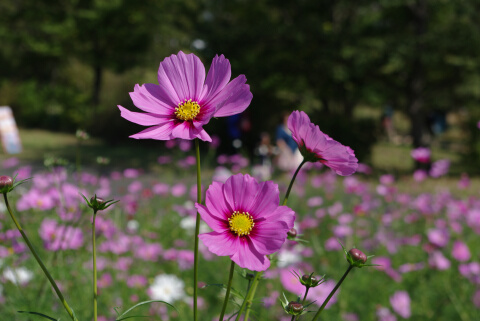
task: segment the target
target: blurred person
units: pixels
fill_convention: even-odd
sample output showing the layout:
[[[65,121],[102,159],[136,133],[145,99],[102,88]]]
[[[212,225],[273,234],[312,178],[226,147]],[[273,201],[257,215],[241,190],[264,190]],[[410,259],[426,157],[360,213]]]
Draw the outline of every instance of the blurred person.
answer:
[[[394,112],[393,107],[389,104],[387,104],[384,109],[381,119],[381,124],[384,131],[387,136],[388,143],[389,142],[393,142],[394,136],[395,136],[395,132],[392,119],[393,117]]]
[[[272,168],[272,158],[276,153],[276,147],[271,144],[271,139],[270,135],[266,132],[262,132],[260,135],[260,140],[255,149],[254,154],[256,158],[256,164],[254,167],[254,176],[262,180],[267,180],[271,178]]]
[[[285,171],[295,170],[303,160],[303,156],[301,154],[298,148],[297,143],[293,140],[291,132],[288,128],[288,119],[291,113],[285,112],[282,115],[282,122],[277,126],[276,131],[276,143],[278,150],[278,155],[276,161],[278,168]]]

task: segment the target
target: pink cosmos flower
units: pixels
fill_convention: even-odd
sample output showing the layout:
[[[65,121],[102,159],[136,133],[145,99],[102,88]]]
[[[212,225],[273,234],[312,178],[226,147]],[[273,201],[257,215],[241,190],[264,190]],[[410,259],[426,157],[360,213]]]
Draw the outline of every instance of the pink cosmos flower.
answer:
[[[452,250],[452,257],[456,259],[457,261],[462,262],[468,261],[471,257],[471,254],[467,245],[463,242],[459,240],[458,240],[454,242]]]
[[[338,175],[347,176],[353,174],[356,170],[358,166],[358,162],[353,150],[349,147],[341,144],[322,132],[319,127],[310,122],[308,115],[302,111],[295,111],[289,116],[288,123],[288,127],[292,133],[292,137],[296,142],[299,147],[299,149],[306,161],[315,162],[320,162],[334,170]]]
[[[231,69],[229,61],[222,55],[214,58],[205,80],[205,68],[199,58],[193,54],[185,54],[181,51],[176,55],[172,55],[161,62],[158,72],[159,85],[152,84],[136,85],[133,91],[130,95],[134,105],[146,113],[140,113],[132,112],[120,106],[121,116],[126,119],[137,124],[150,127],[130,137],[140,139],[170,140],[176,138],[191,140],[195,138],[211,142],[211,138],[203,128],[212,117],[222,117],[229,116],[243,112],[251,102],[252,96],[244,75],[240,75],[231,81]]]
[[[403,318],[407,319],[410,318],[411,314],[411,310],[410,306],[411,300],[407,292],[405,291],[396,291],[390,298],[390,302],[393,310]]]
[[[397,319],[395,315],[391,313],[391,312],[388,308],[384,307],[380,307],[379,309],[378,307],[376,314],[378,318],[377,320],[380,321],[397,321]]]
[[[445,175],[448,173],[450,165],[450,161],[446,159],[435,161],[432,165],[429,173],[431,177],[437,178]]]
[[[270,266],[270,262],[266,255],[276,252],[280,249],[287,237],[287,233],[293,226],[295,218],[295,212],[286,206],[279,206],[279,193],[278,186],[271,181],[258,183],[256,179],[248,175],[237,174],[231,177],[224,183],[212,182],[206,193],[206,206],[197,203],[196,207],[202,219],[215,231],[199,235],[199,237],[211,252],[220,256],[230,256],[231,260],[241,267],[256,271],[264,271]]]
[[[429,257],[428,262],[431,267],[440,270],[445,270],[449,269],[451,264],[449,260],[439,251],[434,251]]]
[[[423,147],[419,147],[417,148],[412,150],[411,153],[412,158],[416,161],[422,163],[429,163],[430,161],[431,156],[431,152],[429,148]]]

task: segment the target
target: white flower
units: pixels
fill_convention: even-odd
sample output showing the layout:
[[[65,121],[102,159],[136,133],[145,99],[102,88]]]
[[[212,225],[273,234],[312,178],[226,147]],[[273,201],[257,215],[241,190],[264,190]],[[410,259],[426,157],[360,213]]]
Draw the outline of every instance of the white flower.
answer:
[[[196,218],[192,216],[185,216],[180,222],[180,227],[186,230],[194,230],[196,225]]]
[[[149,292],[152,299],[165,301],[169,303],[182,299],[186,296],[184,290],[185,285],[183,280],[180,279],[174,275],[164,274],[155,277],[153,282],[149,289]]]
[[[16,284],[24,284],[29,282],[33,277],[33,273],[27,269],[23,267],[18,268],[16,269],[12,269],[8,267],[4,269],[3,277],[8,280]]]
[[[129,220],[127,223],[127,229],[132,232],[137,232],[139,228],[139,224],[140,225],[138,221],[134,220]]]
[[[278,261],[277,263],[278,267],[286,267],[293,264],[301,261],[302,259],[298,249],[294,250],[296,251],[285,250],[281,250],[278,255]]]
[[[196,217],[192,216],[186,216],[179,222],[180,227],[189,232],[192,233],[195,231],[196,223]],[[200,233],[206,233],[211,231],[208,226],[207,224],[202,221],[200,223]]]

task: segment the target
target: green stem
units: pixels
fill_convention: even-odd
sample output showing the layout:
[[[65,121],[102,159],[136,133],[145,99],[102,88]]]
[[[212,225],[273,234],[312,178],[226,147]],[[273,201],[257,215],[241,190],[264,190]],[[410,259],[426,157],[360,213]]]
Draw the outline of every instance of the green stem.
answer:
[[[335,293],[342,283],[348,274],[353,268],[353,265],[349,265],[348,269],[346,271],[342,277],[336,285],[334,289],[331,291],[329,295],[323,303],[322,305],[317,312],[312,320],[313,321],[317,320],[317,319],[322,311],[323,311],[326,305],[327,305],[331,298]]]
[[[302,306],[304,306],[306,301],[306,300],[310,287],[306,286],[306,288],[304,296],[302,302]],[[299,314],[298,316],[295,317],[297,318],[292,319],[292,321],[294,320],[298,320],[300,316]]]
[[[198,256],[199,238],[198,238],[200,226],[200,215],[197,211],[196,219],[195,236],[194,259],[194,282],[193,286],[194,292],[194,321],[198,320],[197,319],[197,296],[198,296],[197,292],[198,288],[197,283],[198,285]],[[196,163],[197,171],[197,203],[201,205],[201,176],[200,159],[200,155],[199,140],[197,137],[195,140]]]
[[[285,195],[284,200],[282,205],[286,205],[288,200],[289,195],[293,186],[294,180],[295,182],[296,177],[299,172],[301,168],[307,161],[304,159],[300,164],[296,170],[292,178]]]
[[[262,273],[260,272],[256,272],[252,285],[249,289],[240,309],[235,320],[235,321],[239,321],[242,314],[247,304],[247,301],[252,300],[249,298],[253,298],[256,288],[256,284],[258,284],[258,282],[257,282]],[[248,320],[247,319],[247,314],[246,317],[245,316],[244,321]]]
[[[306,287],[305,295],[304,296],[302,301],[302,305],[304,305],[307,297],[308,292],[310,287]]]
[[[4,198],[7,209],[10,215],[16,226],[30,250],[39,265],[50,282],[63,306],[73,321],[78,321],[74,314],[72,310],[69,306],[60,290],[57,285],[40,258],[30,241],[17,220],[14,215],[8,202],[7,193],[4,193]]]
[[[242,305],[242,307],[236,320],[239,320],[239,316],[240,317],[244,307],[245,303],[247,304],[247,309],[245,315],[244,321],[247,321],[250,311],[251,306],[256,290],[260,277],[262,274],[262,272],[257,272],[247,296],[246,299]],[[292,188],[297,175],[299,172],[301,168],[307,161],[304,159],[298,167],[295,172],[292,178],[284,198],[283,205],[287,205],[288,198]]]
[[[233,275],[235,264],[232,260],[230,270],[228,283],[227,285],[227,289],[224,302],[219,320],[219,321],[223,321],[223,319],[229,298],[231,287],[232,282],[233,278]]]
[[[96,253],[96,242],[95,229],[96,211],[94,211],[92,226],[92,239],[93,261],[93,305],[94,321],[97,321],[97,299],[98,295],[97,284],[97,274]]]
[[[262,274],[262,272],[257,272],[254,280],[252,286],[252,290],[250,295],[246,303],[246,307],[245,316],[243,321],[248,321],[249,316],[251,309],[251,307],[253,303],[253,299],[255,295],[256,290],[259,282],[260,277]]]

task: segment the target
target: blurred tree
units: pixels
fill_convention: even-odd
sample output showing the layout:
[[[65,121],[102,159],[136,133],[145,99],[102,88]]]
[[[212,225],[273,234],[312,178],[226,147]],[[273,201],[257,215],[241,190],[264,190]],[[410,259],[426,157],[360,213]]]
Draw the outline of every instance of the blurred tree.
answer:
[[[76,58],[93,68],[94,74],[91,103],[94,108],[99,105],[99,101],[103,70],[108,69],[120,72],[141,64],[142,59],[152,43],[154,31],[155,17],[159,14],[158,10],[157,1],[150,0],[137,2],[120,0],[82,0],[77,3],[74,14],[76,28],[74,41],[72,45]]]
[[[360,1],[338,0],[302,1],[242,0],[231,1],[217,0],[204,0],[204,12],[200,15],[198,32],[208,44],[204,52],[210,56],[216,53],[223,53],[231,60],[234,67],[246,74],[254,94],[252,114],[260,123],[272,125],[279,119],[273,118],[265,120],[264,116],[276,110],[299,108],[309,111],[315,110],[315,118],[340,117],[347,123],[355,124],[352,117],[355,106],[363,103],[380,108],[390,104],[408,115],[412,124],[411,131],[414,146],[424,145],[428,127],[427,119],[434,110],[444,111],[471,103],[473,98],[478,97],[478,90],[470,84],[479,80],[479,63],[477,57],[480,52],[478,24],[474,18],[479,6],[475,1],[401,0],[368,0]]]
[[[325,117],[332,118],[339,117],[350,124],[354,123],[352,116],[356,105],[371,98],[371,71],[376,67],[381,56],[377,49],[381,44],[369,34],[372,19],[370,18],[363,2],[323,0],[319,1],[273,1],[269,0],[253,1],[223,1],[213,0],[204,2],[206,8],[200,17],[199,32],[205,39],[208,45],[204,52],[210,56],[216,53],[223,53],[231,60],[233,67],[246,75],[254,96],[251,111],[254,124],[253,128],[263,128],[267,125],[271,129],[280,122],[278,110],[291,110],[299,108],[308,111],[318,111],[314,116],[314,121],[322,117],[321,128],[333,129],[333,122],[329,125]],[[334,132],[328,132],[340,140],[343,137],[357,135],[353,132],[342,134],[338,129]],[[363,143],[363,147],[368,154],[369,145],[374,144],[374,137],[367,137]],[[266,119],[265,115],[276,115]]]
[[[75,28],[75,24],[70,14],[73,9],[74,0],[52,0],[47,3],[42,1],[27,1],[5,0],[0,2],[0,12],[2,12],[2,19],[0,19],[0,42],[2,47],[0,51],[0,80],[10,80],[19,81],[31,79],[36,79],[43,82],[51,81],[56,75],[60,64],[69,53],[67,46]]]
[[[472,102],[473,92],[468,89],[472,78],[478,78],[480,64],[476,58],[480,53],[480,40],[475,14],[474,1],[446,1],[424,0],[396,1],[378,0],[378,21],[381,25],[376,36],[383,41],[383,58],[379,66],[377,74],[380,80],[378,90],[384,93],[385,100],[394,102],[395,107],[406,112],[411,122],[411,132],[414,147],[429,144],[425,138],[427,130],[427,117],[435,110],[450,110]]]

